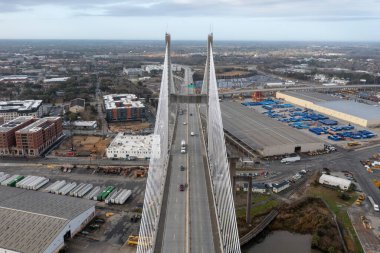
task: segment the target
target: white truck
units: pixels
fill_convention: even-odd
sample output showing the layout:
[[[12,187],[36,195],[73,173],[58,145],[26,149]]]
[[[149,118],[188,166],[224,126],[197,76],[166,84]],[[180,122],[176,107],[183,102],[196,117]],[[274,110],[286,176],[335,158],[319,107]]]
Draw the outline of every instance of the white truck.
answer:
[[[289,163],[293,162],[300,161],[301,157],[300,159],[300,156],[295,156],[293,157],[287,157],[282,159],[281,162],[282,163]]]
[[[186,153],[186,144],[185,140],[182,140],[181,143],[181,153]]]
[[[379,208],[378,203],[377,205],[371,196],[368,196],[368,198],[374,209],[374,211],[375,211],[379,212]]]

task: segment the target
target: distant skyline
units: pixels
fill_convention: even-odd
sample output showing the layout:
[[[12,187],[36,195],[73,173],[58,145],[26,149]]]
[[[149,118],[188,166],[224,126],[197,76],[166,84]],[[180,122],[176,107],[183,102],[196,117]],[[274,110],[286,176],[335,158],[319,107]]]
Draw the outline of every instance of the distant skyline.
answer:
[[[209,32],[213,30],[216,40],[263,40],[286,41],[380,41],[380,1],[374,0],[321,0],[317,1],[309,0],[0,0],[0,39],[87,39],[162,40],[165,32],[171,33],[174,40],[204,40]]]

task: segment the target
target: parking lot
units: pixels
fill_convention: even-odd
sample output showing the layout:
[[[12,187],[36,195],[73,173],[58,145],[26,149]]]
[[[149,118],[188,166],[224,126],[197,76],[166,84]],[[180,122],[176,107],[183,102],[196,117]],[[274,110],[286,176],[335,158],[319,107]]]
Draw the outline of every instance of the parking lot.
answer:
[[[357,146],[362,146],[380,140],[379,136],[378,129],[373,129],[369,130],[362,127],[352,125],[348,123],[313,111],[313,110],[297,107],[290,103],[286,103],[282,100],[268,99],[261,102],[244,101],[242,104],[268,117],[288,125],[305,133],[319,138],[326,142],[346,148]]]

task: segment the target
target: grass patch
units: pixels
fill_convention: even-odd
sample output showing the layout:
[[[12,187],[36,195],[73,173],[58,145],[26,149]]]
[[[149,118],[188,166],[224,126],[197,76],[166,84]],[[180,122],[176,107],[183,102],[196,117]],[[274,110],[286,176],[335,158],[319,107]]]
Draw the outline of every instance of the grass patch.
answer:
[[[361,246],[360,242],[354,229],[347,213],[346,208],[350,206],[354,203],[358,196],[357,194],[352,192],[347,194],[351,197],[347,200],[342,200],[339,196],[341,193],[337,190],[332,189],[321,186],[320,185],[316,186],[311,185],[306,191],[306,195],[312,197],[318,197],[324,200],[327,204],[329,208],[336,216],[340,224],[342,224],[345,231],[350,237],[353,242],[354,247],[353,251],[358,253],[362,253],[364,252]],[[346,243],[349,245],[351,243]]]
[[[251,213],[251,217],[259,216],[269,212],[274,208],[278,206],[279,202],[276,200],[272,200],[265,203],[265,204],[253,207],[252,206]],[[243,208],[239,208],[236,210],[236,214],[238,218],[240,218],[245,217],[246,213],[246,209],[245,207]]]

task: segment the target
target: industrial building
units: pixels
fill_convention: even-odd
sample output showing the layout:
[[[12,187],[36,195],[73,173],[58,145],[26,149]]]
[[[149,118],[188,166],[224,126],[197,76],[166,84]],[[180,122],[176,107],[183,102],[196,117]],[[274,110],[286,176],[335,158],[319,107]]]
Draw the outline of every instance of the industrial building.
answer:
[[[309,135],[295,129],[276,120],[267,117],[259,113],[252,109],[235,102],[229,102],[225,101],[220,104],[221,106],[224,131],[233,136],[243,143],[259,153],[263,156],[271,156],[295,153],[296,152],[307,152],[320,150],[324,150],[324,144],[322,140]]]
[[[129,159],[127,158],[133,157],[141,159],[149,159],[151,155],[153,139],[153,135],[128,135],[124,133],[119,133],[113,140],[110,144],[106,151],[107,157],[108,158]]]
[[[80,231],[91,221],[95,214],[95,201],[87,200],[29,190],[10,187],[0,186],[0,232],[0,252],[13,253],[51,253],[58,252],[64,245],[65,240],[71,238]]]
[[[21,116],[2,125],[0,125],[0,156],[28,156],[35,157],[40,155],[63,135],[62,120],[60,117],[49,117],[40,119],[29,116]]]
[[[314,92],[300,92],[289,91],[285,92],[276,92],[276,98],[287,100],[286,101],[296,105],[311,109],[320,113],[364,127],[375,127],[380,126],[380,108],[376,106],[355,102],[356,101],[345,100],[326,94]]]
[[[329,186],[338,187],[342,190],[348,190],[351,184],[351,181],[346,179],[333,176],[325,174],[324,174],[320,177],[319,182],[320,184],[329,185]]]
[[[275,183],[272,185],[272,189],[274,193],[278,193],[290,187],[290,183],[289,182],[285,180],[286,181],[283,181],[279,183]]]
[[[0,117],[4,118],[4,121],[7,122],[16,118],[20,116],[29,116],[40,117],[43,115],[42,100],[14,100],[12,101],[4,101],[0,102]]]
[[[97,121],[73,121],[72,123],[71,121],[71,126],[76,129],[83,130],[93,130],[97,128],[98,126]],[[70,126],[70,123],[69,125],[66,126]]]
[[[108,122],[121,122],[141,120],[145,117],[145,107],[143,103],[139,101],[136,95],[132,94],[111,94],[103,97],[104,99],[104,104],[106,112],[106,118]]]

